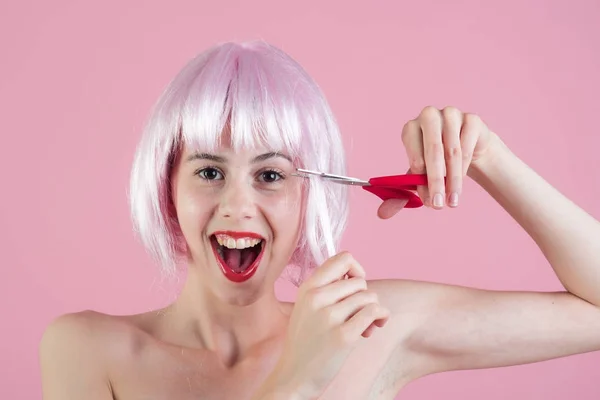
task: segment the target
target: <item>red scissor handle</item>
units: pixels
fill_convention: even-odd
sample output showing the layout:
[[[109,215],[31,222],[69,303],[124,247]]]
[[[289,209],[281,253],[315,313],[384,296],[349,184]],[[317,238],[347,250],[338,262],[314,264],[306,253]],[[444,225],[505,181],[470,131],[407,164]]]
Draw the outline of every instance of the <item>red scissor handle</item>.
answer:
[[[378,177],[369,179],[370,186],[363,186],[363,189],[377,195],[381,200],[396,199],[405,199],[409,201],[404,208],[417,208],[423,206],[422,200],[413,191],[417,189],[417,186],[426,186],[428,183],[426,174],[408,174],[406,175],[399,175]]]

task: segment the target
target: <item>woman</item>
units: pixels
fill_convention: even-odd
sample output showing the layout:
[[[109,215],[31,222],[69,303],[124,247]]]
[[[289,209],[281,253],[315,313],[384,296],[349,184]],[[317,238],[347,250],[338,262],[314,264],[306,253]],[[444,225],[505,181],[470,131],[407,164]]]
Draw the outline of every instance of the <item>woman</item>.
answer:
[[[85,398],[91,400],[122,399],[391,399],[411,380],[437,372],[530,363],[600,349],[600,224],[567,199],[521,162],[479,118],[450,107],[440,110],[428,107],[401,132],[412,173],[427,173],[428,185],[417,190],[427,206],[439,209],[459,205],[463,178],[469,176],[494,197],[537,243],[566,289],[564,293],[496,292],[437,284],[398,280],[367,281],[364,268],[348,253],[335,253],[347,217],[345,187],[294,175],[298,167],[344,175],[344,159],[340,136],[325,99],[301,67],[281,51],[263,43],[220,45],[196,57],[171,83],[159,101],[137,151],[131,178],[131,202],[134,224],[144,244],[169,274],[180,261],[188,265],[187,281],[177,301],[162,310],[139,315],[116,317],[89,311],[61,316],[49,326],[42,340],[40,354],[45,399]],[[276,300],[273,285],[286,266],[291,264],[311,273],[300,285],[295,305]],[[391,218],[406,203],[389,200],[378,209],[381,218]]]

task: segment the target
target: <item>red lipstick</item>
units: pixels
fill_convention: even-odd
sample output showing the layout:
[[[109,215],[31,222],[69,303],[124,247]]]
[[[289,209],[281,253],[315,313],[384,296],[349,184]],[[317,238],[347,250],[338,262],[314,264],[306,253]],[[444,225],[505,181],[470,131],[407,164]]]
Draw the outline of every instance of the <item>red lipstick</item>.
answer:
[[[265,247],[264,239],[261,235],[251,232],[223,231],[216,231],[211,236],[211,242],[214,256],[222,272],[226,278],[233,282],[238,283],[244,282],[250,279],[256,272],[262,258],[264,251],[264,245]],[[217,250],[219,245],[216,239],[216,235],[226,235],[234,239],[246,238],[261,239],[264,241],[260,244],[261,247],[260,251],[250,266],[243,271],[235,271],[230,267],[226,263]]]

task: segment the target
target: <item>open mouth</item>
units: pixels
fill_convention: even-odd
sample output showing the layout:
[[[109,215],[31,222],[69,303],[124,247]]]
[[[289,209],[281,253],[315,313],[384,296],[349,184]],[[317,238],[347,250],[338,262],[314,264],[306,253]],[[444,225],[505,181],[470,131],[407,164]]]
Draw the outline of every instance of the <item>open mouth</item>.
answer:
[[[248,233],[218,232],[210,236],[211,243],[215,257],[222,271],[228,279],[234,282],[242,282],[247,280],[254,275],[261,260],[264,248],[264,239],[254,234]]]

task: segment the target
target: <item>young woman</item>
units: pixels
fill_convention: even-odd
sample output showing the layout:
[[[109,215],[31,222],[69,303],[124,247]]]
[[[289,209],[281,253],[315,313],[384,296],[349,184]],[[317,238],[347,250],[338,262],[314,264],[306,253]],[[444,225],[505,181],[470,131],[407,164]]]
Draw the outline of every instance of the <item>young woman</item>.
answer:
[[[364,268],[348,253],[335,253],[345,223],[347,198],[344,186],[295,176],[297,167],[344,175],[344,155],[338,130],[323,95],[299,65],[278,49],[262,43],[216,45],[189,63],[167,88],[157,105],[138,149],[132,171],[130,199],[134,223],[142,241],[168,274],[181,262],[188,266],[187,282],[176,302],[163,309],[141,315],[111,316],[89,311],[61,316],[46,329],[40,352],[45,400],[84,398],[90,400],[127,399],[392,399],[409,381],[437,372],[530,363],[600,349],[600,223],[568,200],[518,159],[478,117],[449,107],[442,110],[426,107],[416,119],[406,123],[401,135],[413,173],[427,173],[428,185],[417,190],[427,206],[438,209],[458,206],[464,177],[474,179],[515,219],[536,242],[566,289],[563,293],[498,292],[404,280],[367,281]],[[274,293],[274,283],[286,266],[294,264],[311,273],[301,284],[295,304],[279,302]],[[398,200],[383,202],[378,216],[389,219],[405,204]]]

